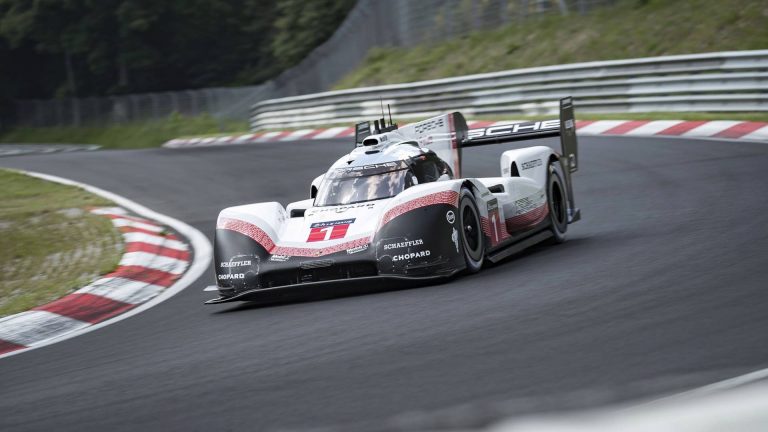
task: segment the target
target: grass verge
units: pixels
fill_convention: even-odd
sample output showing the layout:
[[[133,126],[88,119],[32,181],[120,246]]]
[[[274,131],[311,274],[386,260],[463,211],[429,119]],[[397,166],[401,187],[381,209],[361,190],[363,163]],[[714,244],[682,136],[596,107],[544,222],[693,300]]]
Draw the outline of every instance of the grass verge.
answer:
[[[768,3],[764,0],[639,0],[622,0],[614,6],[601,8],[585,15],[572,14],[568,16],[550,15],[537,17],[499,29],[474,32],[464,36],[436,43],[399,48],[378,48],[371,50],[362,64],[336,85],[337,89],[408,82],[520,68],[581,62],[731,50],[764,49],[768,47]],[[509,2],[511,8],[518,2]],[[484,7],[494,7],[492,2]]]
[[[90,207],[115,205],[106,200],[76,187],[57,184],[7,170],[0,170],[0,268],[0,317],[21,312],[57,299],[85,285],[100,275],[105,274],[115,269],[122,254],[122,240],[120,234],[106,217],[94,215],[86,210]]]
[[[192,117],[186,117],[179,115],[174,115],[164,120],[160,120],[100,126],[60,127],[19,127],[0,135],[0,143],[53,143],[94,144],[110,149],[123,149],[157,147],[169,140],[180,136],[203,135],[248,130],[247,122],[219,120],[207,115]]]

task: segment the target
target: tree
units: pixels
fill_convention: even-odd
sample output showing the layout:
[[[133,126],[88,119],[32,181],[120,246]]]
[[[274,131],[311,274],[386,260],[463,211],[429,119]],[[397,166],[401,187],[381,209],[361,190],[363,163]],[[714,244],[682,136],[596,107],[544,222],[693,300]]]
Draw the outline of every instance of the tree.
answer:
[[[24,83],[0,82],[0,93],[14,98],[84,96],[160,91],[217,86],[257,84],[277,75],[281,70],[296,63],[331,35],[356,0],[353,0],[202,0],[0,0],[0,44],[0,55],[6,56],[0,76],[18,77]]]
[[[355,3],[355,0],[316,0],[309,2],[301,0],[279,0],[277,4],[277,18],[275,22],[276,33],[272,46],[274,56],[280,63],[283,68],[291,67],[301,61],[311,50],[325,41],[331,36]]]

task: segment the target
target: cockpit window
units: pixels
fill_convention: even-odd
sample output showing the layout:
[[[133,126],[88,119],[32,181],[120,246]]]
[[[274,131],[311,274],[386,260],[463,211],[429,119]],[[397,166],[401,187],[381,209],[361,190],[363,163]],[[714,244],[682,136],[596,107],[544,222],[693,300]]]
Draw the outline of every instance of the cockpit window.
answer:
[[[379,169],[375,169],[373,175],[361,170],[346,173],[349,175],[340,174],[327,176],[320,188],[314,206],[321,206],[344,205],[393,197],[417,182],[416,178],[409,169],[399,169],[392,171],[383,172]]]

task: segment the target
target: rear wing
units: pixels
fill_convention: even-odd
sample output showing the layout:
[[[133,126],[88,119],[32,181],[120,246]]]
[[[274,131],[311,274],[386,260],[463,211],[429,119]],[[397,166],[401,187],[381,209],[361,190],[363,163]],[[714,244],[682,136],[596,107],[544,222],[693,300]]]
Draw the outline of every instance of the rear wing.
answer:
[[[559,119],[552,120],[538,121],[501,125],[478,129],[472,129],[467,132],[467,138],[461,143],[463,148],[469,147],[551,137],[560,137],[561,149],[561,156],[560,160],[565,179],[569,203],[569,222],[574,222],[580,218],[580,211],[575,207],[571,179],[571,174],[577,172],[579,167],[578,152],[578,146],[572,96],[560,99],[559,108]]]
[[[477,129],[469,129],[466,139],[462,144],[462,148],[470,147],[552,137],[560,137],[563,163],[563,168],[570,173],[576,172],[578,168],[578,145],[577,141],[572,97],[560,99],[559,114],[559,119],[526,122],[513,124],[505,124]]]

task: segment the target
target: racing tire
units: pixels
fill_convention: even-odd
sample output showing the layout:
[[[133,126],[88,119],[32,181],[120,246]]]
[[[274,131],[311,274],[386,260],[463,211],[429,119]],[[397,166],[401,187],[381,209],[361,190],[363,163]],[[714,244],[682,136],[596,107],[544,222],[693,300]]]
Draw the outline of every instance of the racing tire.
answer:
[[[562,169],[559,162],[552,162],[549,166],[547,180],[547,202],[553,237],[552,241],[555,243],[563,243],[566,239],[566,235],[568,224],[568,208],[569,208],[567,195],[563,178]]]
[[[476,273],[482,268],[485,254],[484,239],[479,212],[473,194],[466,188],[462,188],[459,201],[459,219],[463,253],[466,264],[466,271],[469,273]]]

